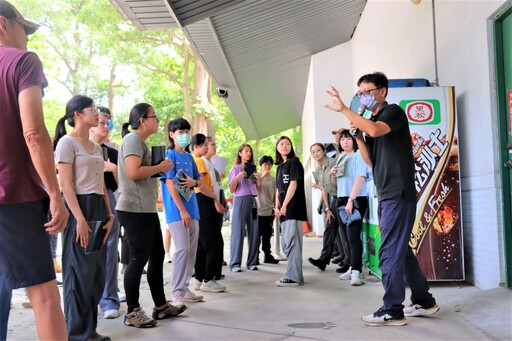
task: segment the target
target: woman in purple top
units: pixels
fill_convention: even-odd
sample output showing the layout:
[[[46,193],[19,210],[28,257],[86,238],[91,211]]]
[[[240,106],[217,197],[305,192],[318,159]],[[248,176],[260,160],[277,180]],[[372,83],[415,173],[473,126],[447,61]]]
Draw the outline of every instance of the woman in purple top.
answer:
[[[247,226],[247,232],[249,251],[247,261],[247,267],[249,271],[258,270],[258,256],[259,240],[257,216],[257,206],[255,198],[258,192],[257,187],[257,178],[258,174],[254,172],[255,168],[252,147],[247,144],[242,144],[238,151],[236,162],[232,168],[229,177],[229,188],[234,197],[233,212],[231,222],[232,231],[231,235],[230,256],[230,269],[234,272],[241,272],[241,262],[244,238],[244,230]]]

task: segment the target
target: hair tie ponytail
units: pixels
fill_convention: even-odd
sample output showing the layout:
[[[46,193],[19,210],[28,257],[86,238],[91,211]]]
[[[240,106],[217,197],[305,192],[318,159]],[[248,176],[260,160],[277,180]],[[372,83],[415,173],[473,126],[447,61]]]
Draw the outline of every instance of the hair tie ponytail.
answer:
[[[123,137],[129,133],[130,133],[129,129],[128,128],[131,124],[129,122],[122,124],[122,137]]]

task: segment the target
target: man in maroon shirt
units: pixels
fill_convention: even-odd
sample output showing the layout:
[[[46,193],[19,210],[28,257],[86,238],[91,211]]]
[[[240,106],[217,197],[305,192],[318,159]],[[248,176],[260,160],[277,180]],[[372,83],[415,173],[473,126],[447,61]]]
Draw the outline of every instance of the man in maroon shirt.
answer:
[[[66,326],[60,303],[60,297],[55,277],[48,235],[61,232],[66,226],[68,214],[61,197],[55,173],[54,157],[50,138],[44,124],[42,105],[43,88],[47,86],[41,63],[36,54],[27,51],[27,35],[34,33],[39,25],[26,20],[8,1],[0,0],[0,117],[1,125],[0,142],[0,280],[4,281],[8,290],[25,287],[34,309],[37,332],[40,339],[67,340]]]

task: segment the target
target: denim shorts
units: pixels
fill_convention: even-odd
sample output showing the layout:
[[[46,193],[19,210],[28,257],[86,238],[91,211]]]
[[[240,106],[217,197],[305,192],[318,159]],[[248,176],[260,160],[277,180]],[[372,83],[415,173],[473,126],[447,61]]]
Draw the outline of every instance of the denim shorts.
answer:
[[[14,289],[28,287],[48,282],[56,278],[51,252],[49,235],[45,230],[44,224],[48,221],[47,216],[49,205],[49,198],[30,202],[13,204],[0,204],[0,271],[4,277],[8,289]]]

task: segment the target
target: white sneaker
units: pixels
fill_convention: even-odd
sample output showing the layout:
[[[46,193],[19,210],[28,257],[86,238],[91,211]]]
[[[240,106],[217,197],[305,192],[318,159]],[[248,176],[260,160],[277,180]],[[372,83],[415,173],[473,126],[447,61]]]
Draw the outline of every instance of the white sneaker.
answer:
[[[360,273],[360,271],[356,270],[352,270],[351,275],[351,286],[360,286],[363,284],[361,280]]]
[[[198,302],[203,301],[204,297],[201,295],[194,294],[193,292],[187,291],[183,297],[182,296],[182,301],[187,302]]]
[[[424,307],[418,304],[412,304],[403,309],[404,313],[405,316],[409,317],[422,316],[426,316],[431,315],[439,311],[440,307],[436,304],[433,305],[427,308]]]
[[[381,309],[372,314],[367,315],[362,317],[361,320],[368,326],[402,326],[407,324],[407,320],[403,314],[399,315],[393,316]]]
[[[173,295],[171,301],[174,306],[182,306],[184,305],[183,301],[183,297],[178,295]]]
[[[196,279],[195,278],[194,287],[193,285],[194,290],[202,290],[200,289],[202,282]]]
[[[350,266],[346,273],[344,273],[339,276],[339,279],[342,280],[349,280],[351,279],[351,275],[352,269]]]
[[[200,290],[204,292],[216,292],[216,293],[225,291],[226,289],[226,287],[220,284],[214,280],[213,279],[206,282],[202,281],[204,282],[201,284]]]
[[[108,310],[104,312],[104,318],[107,319],[113,319],[119,317],[119,313],[118,310]]]
[[[241,272],[241,268],[239,267],[235,267],[230,270],[233,272]]]
[[[118,294],[119,301],[121,302],[125,302],[126,300],[126,296],[124,292],[120,292],[116,293]]]

